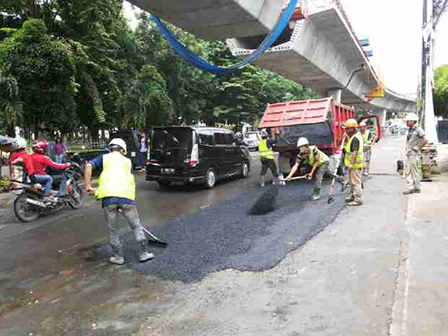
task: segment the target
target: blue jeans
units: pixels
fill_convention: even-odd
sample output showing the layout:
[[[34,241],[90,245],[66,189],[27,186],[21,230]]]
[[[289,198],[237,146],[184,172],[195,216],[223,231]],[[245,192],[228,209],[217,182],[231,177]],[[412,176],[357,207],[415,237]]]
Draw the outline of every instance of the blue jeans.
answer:
[[[55,160],[56,162],[61,164],[63,163],[64,155],[65,154],[55,154]]]
[[[48,197],[50,194],[51,189],[53,180],[51,176],[47,175],[34,175],[34,181],[43,185],[44,189],[43,195],[44,197]]]
[[[34,175],[34,182],[41,183],[44,187],[43,197],[48,197],[50,194],[51,189],[53,180],[51,176],[47,175]],[[59,196],[63,196],[67,195],[67,190],[66,185],[67,181],[65,175],[64,176],[59,187]]]

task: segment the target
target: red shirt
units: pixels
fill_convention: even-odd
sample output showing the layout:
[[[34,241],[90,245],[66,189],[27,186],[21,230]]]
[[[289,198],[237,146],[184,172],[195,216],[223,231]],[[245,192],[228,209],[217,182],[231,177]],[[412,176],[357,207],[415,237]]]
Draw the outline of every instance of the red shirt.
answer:
[[[51,159],[44,155],[36,153],[35,153],[31,155],[33,165],[35,170],[35,174],[42,175],[47,175],[46,171],[45,173],[45,168],[48,167],[59,170],[63,170],[69,168],[71,164],[59,164],[52,161]]]
[[[27,171],[28,176],[30,177],[36,174],[35,170],[31,156],[23,150],[19,151],[16,151],[11,153],[9,159],[9,164],[11,165],[15,165],[25,167]]]

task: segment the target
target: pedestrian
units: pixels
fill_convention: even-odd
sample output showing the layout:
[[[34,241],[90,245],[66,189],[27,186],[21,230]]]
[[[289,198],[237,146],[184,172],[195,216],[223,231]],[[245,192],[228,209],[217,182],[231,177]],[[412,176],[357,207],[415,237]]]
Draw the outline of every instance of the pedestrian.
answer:
[[[145,167],[145,164],[148,148],[147,144],[148,146],[146,135],[143,131],[141,134],[140,145],[140,151],[139,149],[140,155],[140,164],[142,169],[146,168]]]
[[[66,154],[66,147],[61,138],[58,138],[54,147],[55,159],[56,163],[58,163],[62,164],[64,159],[64,155]]]
[[[108,144],[109,153],[98,156],[86,164],[85,178],[86,190],[90,194],[94,193],[101,201],[109,231],[109,242],[112,248],[114,255],[110,257],[109,261],[113,264],[121,265],[125,263],[122,243],[120,238],[118,226],[118,215],[120,211],[124,216],[133,230],[135,238],[140,247],[139,259],[141,263],[151,259],[155,256],[148,251],[148,245],[144,230],[137,211],[135,199],[135,181],[132,171],[132,164],[131,160],[125,157],[127,149],[126,144],[121,138],[115,138]],[[98,182],[99,186],[97,190],[92,187],[91,182],[92,169],[100,170],[100,176]]]
[[[348,119],[344,124],[345,132],[347,136],[347,140],[345,144],[345,148],[343,150],[344,160],[344,164],[348,171],[348,181],[351,188],[351,193],[345,200],[349,206],[359,206],[363,204],[362,174],[364,167],[364,147],[363,149],[364,142],[363,138],[358,131],[358,124],[356,120],[352,119]]]
[[[406,144],[406,156],[407,162],[405,175],[407,180],[408,188],[403,194],[407,195],[421,192],[421,175],[422,177],[421,164],[422,160],[421,155],[421,150],[428,142],[423,129],[417,125],[418,117],[415,113],[409,113],[405,119],[408,128]]]
[[[273,177],[273,184],[279,184],[279,180],[276,163],[274,157],[273,149],[273,145],[275,141],[269,139],[269,135],[265,128],[260,133],[262,140],[260,141],[259,148],[260,157],[262,168],[261,166],[260,183],[261,187],[265,187],[265,176],[269,168],[271,172]]]
[[[370,164],[372,152],[372,149],[376,141],[376,135],[368,129],[367,130],[367,126],[366,122],[361,122],[360,125],[360,132],[363,138],[364,142],[364,159],[365,165],[363,170],[363,174],[364,176],[368,176],[370,171]]]
[[[330,160],[328,156],[317,148],[317,146],[310,146],[309,141],[303,137],[298,140],[297,146],[299,150],[299,154],[298,154],[294,165],[286,179],[286,181],[290,180],[298,170],[302,162],[304,161],[311,167],[311,171],[305,176],[310,181],[314,176],[315,182],[311,199],[315,201],[321,198],[322,182],[324,174],[327,173],[334,175],[329,168],[330,164]],[[341,183],[344,190],[346,186],[344,178],[340,176],[334,176],[340,184]]]

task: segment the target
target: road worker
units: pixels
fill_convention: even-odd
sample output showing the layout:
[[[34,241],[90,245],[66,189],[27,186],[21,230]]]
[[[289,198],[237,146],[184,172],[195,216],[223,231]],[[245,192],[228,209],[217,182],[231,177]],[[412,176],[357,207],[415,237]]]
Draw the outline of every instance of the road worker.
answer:
[[[298,141],[297,146],[299,150],[299,154],[297,156],[296,162],[286,179],[286,181],[290,180],[298,170],[300,166],[302,161],[304,161],[311,167],[311,171],[306,176],[307,179],[310,180],[315,176],[315,182],[312,195],[312,200],[317,200],[321,198],[321,193],[323,176],[327,172],[332,175],[334,174],[329,171],[330,160],[328,156],[317,148],[316,146],[311,146],[306,138],[301,137]],[[343,177],[339,176],[334,177],[344,186],[344,181]]]
[[[110,153],[96,157],[86,165],[85,179],[86,191],[90,194],[95,193],[97,197],[101,200],[109,230],[109,241],[113,251],[114,255],[110,257],[109,261],[113,264],[121,265],[125,263],[122,243],[120,238],[117,220],[120,211],[127,220],[134,232],[134,236],[140,247],[139,259],[141,263],[152,259],[154,255],[148,252],[148,245],[144,230],[137,211],[135,199],[135,180],[132,174],[132,164],[131,160],[125,157],[127,148],[126,144],[122,139],[116,138],[111,141],[108,146]],[[92,168],[102,171],[98,181],[99,186],[96,191],[91,184]]]
[[[421,150],[428,142],[425,136],[424,130],[417,125],[418,117],[415,113],[409,113],[405,118],[408,128],[406,146],[406,156],[407,160],[406,169],[406,177],[408,186],[408,190],[403,193],[406,195],[421,192],[421,178],[422,174],[421,167]]]
[[[278,185],[280,181],[278,175],[276,163],[274,157],[273,147],[274,141],[269,138],[269,135],[265,128],[260,133],[262,140],[260,141],[259,148],[260,158],[262,166],[261,170],[260,179],[260,183],[261,187],[265,187],[265,176],[269,168],[271,172],[273,177],[273,183]]]
[[[364,156],[365,166],[363,172],[364,177],[365,176],[369,176],[368,175],[370,171],[370,163],[372,152],[372,148],[374,145],[376,141],[376,135],[368,129],[367,130],[367,126],[366,122],[361,122],[360,125],[360,132],[363,138],[364,142]]]
[[[362,175],[364,167],[364,141],[362,136],[358,131],[358,122],[354,119],[349,119],[344,123],[343,127],[347,136],[345,143],[345,148],[343,149],[344,159],[344,165],[348,171],[348,181],[351,188],[351,193],[345,200],[349,206],[359,206],[363,204]]]

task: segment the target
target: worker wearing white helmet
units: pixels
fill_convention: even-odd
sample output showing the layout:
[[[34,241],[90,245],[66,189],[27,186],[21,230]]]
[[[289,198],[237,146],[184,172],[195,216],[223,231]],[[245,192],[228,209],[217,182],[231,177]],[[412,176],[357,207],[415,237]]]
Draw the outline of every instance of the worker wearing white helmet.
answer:
[[[403,193],[407,195],[421,192],[421,150],[428,142],[425,136],[424,130],[417,125],[418,121],[418,116],[414,113],[409,113],[405,118],[408,128],[406,146],[407,161],[406,170],[406,177],[408,185],[408,189]]]
[[[363,174],[365,175],[363,176],[368,176],[370,169],[370,164],[372,152],[372,148],[374,145],[376,141],[376,134],[368,129],[367,128],[367,123],[363,121],[363,122],[360,123],[360,132],[363,138],[364,142],[364,161],[365,161]]]
[[[135,239],[140,244],[140,262],[144,262],[153,258],[153,254],[148,252],[147,240],[136,208],[135,197],[136,192],[135,181],[132,171],[132,161],[125,156],[127,149],[126,142],[119,138],[111,140],[108,146],[110,153],[96,157],[86,165],[85,179],[86,191],[90,194],[95,192],[96,196],[101,200],[109,230],[110,244],[115,255],[109,258],[110,263],[122,265],[124,261],[123,248],[119,233],[117,218],[120,211],[126,218],[134,232]],[[91,184],[91,177],[93,167],[101,172],[98,182],[99,187],[96,191]]]
[[[315,176],[315,182],[312,196],[312,200],[316,200],[320,199],[321,195],[322,183],[323,177],[326,172],[332,174],[329,170],[329,166],[330,162],[329,157],[315,146],[310,145],[308,140],[303,137],[298,139],[297,146],[300,152],[297,156],[296,162],[286,179],[287,181],[291,179],[296,173],[300,166],[302,162],[306,162],[311,168],[311,171],[305,176],[310,180]],[[336,178],[342,185],[344,183],[344,179],[338,175]]]
[[[260,184],[263,188],[265,185],[265,176],[268,169],[271,171],[273,178],[273,184],[280,184],[280,180],[278,176],[276,163],[274,157],[273,146],[276,142],[270,139],[269,140],[269,135],[266,129],[262,129],[260,133],[262,140],[260,141],[259,148],[260,157],[262,168],[261,166],[260,180]]]

